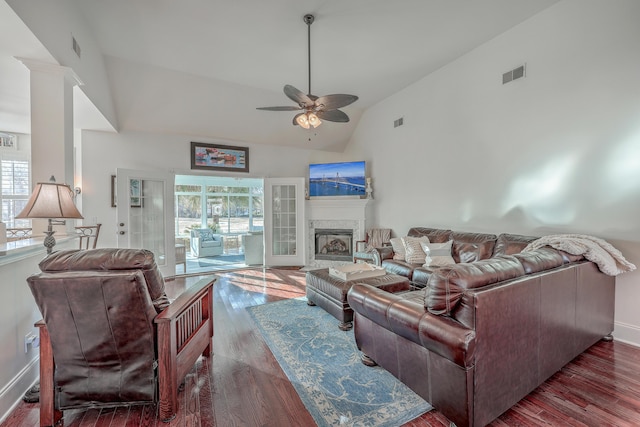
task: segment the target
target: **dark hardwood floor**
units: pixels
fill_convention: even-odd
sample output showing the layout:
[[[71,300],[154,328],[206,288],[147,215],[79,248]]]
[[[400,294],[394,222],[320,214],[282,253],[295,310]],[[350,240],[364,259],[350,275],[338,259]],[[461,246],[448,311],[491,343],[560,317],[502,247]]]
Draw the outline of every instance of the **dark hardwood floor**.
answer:
[[[244,307],[305,295],[304,273],[294,270],[280,269],[276,270],[247,269],[234,272],[220,273],[222,277],[215,286],[214,316],[215,320],[214,356],[210,359],[201,358],[187,378],[182,392],[178,416],[169,424],[157,420],[154,406],[123,407],[99,410],[70,410],[64,412],[64,425],[80,427],[153,426],[275,426],[314,426],[314,422],[254,326]],[[494,422],[490,426],[640,426],[640,348],[615,342],[600,342],[581,355]],[[21,403],[0,426],[37,427],[39,413],[38,404]],[[448,420],[434,410],[405,425],[409,427],[426,426],[449,426]],[[167,282],[167,292],[172,298],[203,276],[192,276]]]

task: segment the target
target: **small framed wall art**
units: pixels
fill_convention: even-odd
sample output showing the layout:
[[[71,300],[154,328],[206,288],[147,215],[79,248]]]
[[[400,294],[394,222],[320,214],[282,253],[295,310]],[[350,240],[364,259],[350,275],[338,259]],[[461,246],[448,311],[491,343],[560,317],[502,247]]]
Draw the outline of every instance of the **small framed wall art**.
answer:
[[[232,146],[194,142],[191,142],[191,169],[213,170],[217,171],[236,172],[249,172],[249,147]]]

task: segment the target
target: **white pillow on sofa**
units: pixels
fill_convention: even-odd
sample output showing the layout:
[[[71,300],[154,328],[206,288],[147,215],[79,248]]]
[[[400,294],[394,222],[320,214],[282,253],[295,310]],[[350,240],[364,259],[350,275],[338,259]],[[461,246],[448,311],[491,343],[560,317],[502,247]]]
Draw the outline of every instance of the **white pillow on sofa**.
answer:
[[[455,261],[451,255],[453,241],[451,240],[445,243],[427,243],[421,242],[421,247],[425,255],[423,267],[438,267],[455,264]]]
[[[405,261],[405,249],[403,241],[402,243],[402,238],[398,237],[394,238],[390,238],[390,242],[392,246],[394,254],[393,257],[394,260],[403,261]]]
[[[407,236],[402,238],[404,245],[406,254],[405,255],[405,262],[413,264],[420,264],[424,262],[426,255],[421,246],[421,244],[425,243],[429,243],[429,239],[425,236],[419,237],[413,237]]]

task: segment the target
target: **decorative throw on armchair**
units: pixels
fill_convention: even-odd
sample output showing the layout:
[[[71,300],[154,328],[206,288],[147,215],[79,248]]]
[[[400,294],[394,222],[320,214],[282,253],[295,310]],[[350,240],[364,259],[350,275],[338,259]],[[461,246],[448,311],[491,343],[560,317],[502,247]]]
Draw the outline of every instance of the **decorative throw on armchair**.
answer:
[[[221,255],[223,252],[224,244],[222,235],[216,234],[209,228],[202,229],[195,229],[191,230],[191,252],[194,257],[204,257]]]
[[[356,251],[354,254],[354,262],[361,261],[369,263],[379,264],[374,256],[374,249],[377,248],[390,245],[391,229],[385,228],[373,228],[368,230],[366,236],[366,240],[356,242]]]

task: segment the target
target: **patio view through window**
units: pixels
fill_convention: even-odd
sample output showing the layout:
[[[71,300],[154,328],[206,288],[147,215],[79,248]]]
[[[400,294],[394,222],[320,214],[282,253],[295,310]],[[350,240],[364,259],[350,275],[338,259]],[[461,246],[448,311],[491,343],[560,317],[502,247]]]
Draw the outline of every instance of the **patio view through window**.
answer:
[[[248,233],[263,231],[264,224],[263,199],[264,188],[262,179],[175,175],[175,222],[176,238],[188,242],[190,238],[191,229],[209,228],[224,237],[224,254],[237,254],[241,252],[241,236]]]

